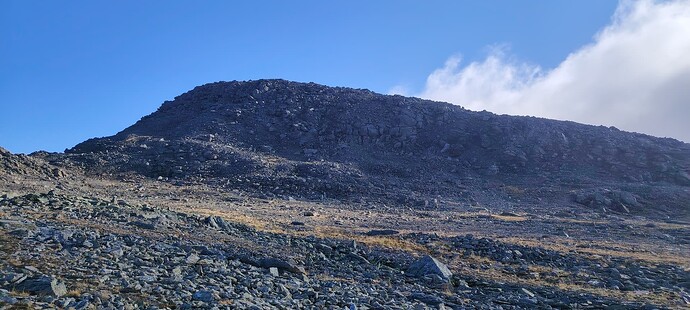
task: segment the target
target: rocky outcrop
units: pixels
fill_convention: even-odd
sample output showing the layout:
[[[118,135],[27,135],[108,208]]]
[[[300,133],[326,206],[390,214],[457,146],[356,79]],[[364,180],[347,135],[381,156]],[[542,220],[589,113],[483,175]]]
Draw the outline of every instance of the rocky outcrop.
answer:
[[[51,166],[45,162],[34,157],[21,154],[13,154],[1,147],[0,148],[0,178],[6,179],[13,176],[27,177],[37,177],[47,179],[57,179],[65,177],[65,173],[64,170]]]
[[[79,144],[62,155],[43,154],[49,161],[78,166],[97,174],[135,173],[176,183],[203,183],[226,188],[250,191],[266,197],[304,197],[312,199],[332,198],[354,200],[369,198],[417,207],[439,207],[434,202],[439,196],[469,204],[488,199],[493,203],[512,203],[510,197],[491,187],[481,191],[472,191],[489,183],[519,184],[527,194],[520,200],[540,203],[546,198],[553,203],[572,202],[571,193],[580,189],[621,191],[628,184],[642,184],[650,188],[664,188],[645,192],[668,192],[669,207],[676,210],[690,195],[683,189],[690,185],[690,145],[674,140],[621,131],[611,127],[593,126],[529,117],[521,117],[469,111],[451,104],[399,96],[386,96],[369,91],[279,80],[259,80],[244,82],[218,82],[200,86],[165,103],[155,112],[114,136],[89,140]],[[634,212],[649,211],[657,205],[642,203]],[[580,199],[576,204],[594,206],[588,201]]]
[[[533,174],[538,172],[563,174],[577,171],[586,175],[606,174],[619,179],[638,181],[662,180],[683,183],[690,160],[690,146],[678,141],[619,131],[615,128],[597,127],[529,117],[517,117],[469,111],[458,106],[414,98],[381,95],[365,90],[327,87],[311,83],[306,84],[277,80],[261,80],[246,82],[222,82],[203,85],[164,104],[154,113],[112,137],[86,141],[71,149],[69,153],[84,153],[109,150],[115,145],[126,145],[143,137],[152,137],[168,141],[166,151],[191,156],[190,160],[208,161],[233,159],[220,146],[229,145],[306,162],[311,158],[339,161],[346,158],[366,163],[373,154],[387,154],[385,158],[392,161],[400,160],[400,156],[410,154],[430,160],[451,159],[456,169],[473,169],[490,174],[503,173]],[[206,147],[196,150],[186,150],[186,146],[175,147],[174,142],[186,139],[208,142]],[[137,146],[144,148],[154,146],[142,141]]]

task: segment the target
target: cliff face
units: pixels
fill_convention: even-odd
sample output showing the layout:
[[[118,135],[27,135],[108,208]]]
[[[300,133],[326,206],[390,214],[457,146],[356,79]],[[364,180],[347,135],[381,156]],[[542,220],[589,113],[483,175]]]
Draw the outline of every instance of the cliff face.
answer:
[[[560,193],[558,197],[582,188],[660,186],[683,194],[690,183],[690,145],[678,141],[619,131],[615,128],[599,127],[528,117],[497,115],[487,112],[473,112],[450,104],[406,97],[381,95],[369,91],[276,80],[259,80],[246,82],[219,82],[200,86],[164,104],[155,112],[114,136],[88,140],[67,151],[69,157],[95,171],[132,172],[148,176],[254,189],[268,195],[332,196],[349,197],[362,195],[391,197],[404,202],[411,197],[422,202],[438,196],[479,198],[483,193],[474,193],[481,184],[515,185],[528,191],[554,186]],[[589,204],[597,199],[581,198],[580,203]]]

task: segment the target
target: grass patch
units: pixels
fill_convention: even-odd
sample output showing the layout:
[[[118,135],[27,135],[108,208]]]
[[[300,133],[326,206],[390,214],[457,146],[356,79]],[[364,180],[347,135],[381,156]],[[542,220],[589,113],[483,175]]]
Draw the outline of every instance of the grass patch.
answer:
[[[516,216],[500,215],[492,214],[491,217],[497,220],[505,221],[510,222],[518,222],[527,221],[528,219],[527,217],[521,216]]]
[[[75,298],[80,296],[83,294],[83,290],[79,288],[75,288],[68,291],[65,296],[67,297],[71,297]]]
[[[330,227],[317,227],[311,234],[321,238],[332,238],[339,239],[354,240],[360,243],[370,246],[377,246],[390,249],[399,250],[416,253],[426,253],[430,251],[425,247],[416,243],[407,240],[403,240],[401,237],[395,236],[367,236],[344,231],[343,229],[338,229]]]

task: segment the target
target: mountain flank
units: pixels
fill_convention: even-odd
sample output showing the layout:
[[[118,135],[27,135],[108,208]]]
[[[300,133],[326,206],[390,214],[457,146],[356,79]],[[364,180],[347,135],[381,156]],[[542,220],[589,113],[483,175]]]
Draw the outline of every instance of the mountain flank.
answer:
[[[166,102],[156,111],[113,136],[90,139],[60,153],[13,154],[0,148],[0,309],[553,309],[687,309],[690,297],[690,145],[677,141],[570,122],[469,111],[459,106],[415,98],[382,95],[366,90],[275,80],[209,83]]]
[[[67,158],[98,173],[132,173],[179,182],[205,183],[228,188],[241,188],[268,197],[296,197],[383,201],[418,207],[438,204],[439,200],[509,206],[517,204],[543,205],[543,201],[564,205],[574,203],[603,210],[665,215],[687,214],[686,202],[690,200],[686,187],[690,185],[690,145],[677,141],[621,131],[611,127],[581,125],[577,123],[470,111],[454,105],[407,97],[376,94],[370,91],[280,80],[260,80],[245,82],[219,82],[200,86],[165,103],[155,112],[113,136],[88,140],[66,151]],[[502,190],[509,187],[523,193],[519,202]]]

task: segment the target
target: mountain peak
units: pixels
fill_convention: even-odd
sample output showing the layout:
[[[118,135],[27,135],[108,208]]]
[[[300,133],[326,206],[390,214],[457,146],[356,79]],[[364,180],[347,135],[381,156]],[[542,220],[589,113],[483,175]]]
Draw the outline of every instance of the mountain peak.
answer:
[[[261,188],[293,182],[295,175],[305,179],[292,186],[292,192],[322,194],[348,197],[355,191],[369,192],[393,186],[404,195],[457,195],[457,181],[464,178],[524,183],[533,186],[543,181],[573,184],[662,183],[684,186],[690,185],[690,146],[679,141],[620,131],[614,128],[584,125],[570,122],[469,111],[454,105],[409,97],[382,95],[371,91],[281,80],[258,80],[242,82],[218,82],[202,85],[165,103],[155,112],[114,136],[88,140],[67,152],[89,157],[95,154],[119,154],[127,163],[114,159],[109,169],[134,171],[153,177],[161,176],[176,179],[201,178],[219,183],[238,177],[258,180]]]

